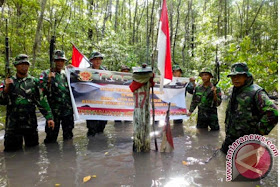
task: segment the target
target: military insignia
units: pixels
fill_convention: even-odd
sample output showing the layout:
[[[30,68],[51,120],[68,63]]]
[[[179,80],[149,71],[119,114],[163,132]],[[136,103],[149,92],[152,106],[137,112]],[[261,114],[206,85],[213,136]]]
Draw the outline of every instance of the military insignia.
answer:
[[[0,91],[3,91],[4,85],[2,82],[0,86]]]
[[[92,73],[91,73],[87,71],[82,71],[84,72],[80,72],[79,77],[78,79],[82,81],[91,81],[92,80],[91,76],[92,78]]]
[[[43,77],[44,77],[42,73],[39,78],[40,83],[44,82],[43,81]]]

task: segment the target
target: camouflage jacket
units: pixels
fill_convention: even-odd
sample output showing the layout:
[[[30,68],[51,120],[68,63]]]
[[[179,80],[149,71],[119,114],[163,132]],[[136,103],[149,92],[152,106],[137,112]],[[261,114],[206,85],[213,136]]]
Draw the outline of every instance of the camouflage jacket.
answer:
[[[258,134],[267,135],[274,127],[278,121],[278,112],[277,108],[274,104],[269,98],[264,90],[259,86],[253,83],[253,79],[249,78],[244,86],[240,88],[233,88],[231,96],[226,112],[226,118],[225,122],[226,128],[226,135],[237,138],[246,134]]]
[[[37,118],[35,113],[36,105],[40,111],[44,116],[48,120],[53,118],[51,110],[46,98],[43,96],[42,91],[39,87],[39,80],[29,75],[21,80],[15,76],[11,77],[14,81],[13,85],[11,85],[9,93],[5,93],[4,90],[5,85],[1,83],[0,90],[0,105],[7,105],[6,125],[5,129],[10,130],[20,128],[37,128]]]
[[[63,116],[72,115],[73,113],[72,103],[71,100],[69,88],[65,72],[63,69],[60,73],[56,72],[55,73],[55,77],[51,79],[51,81],[49,85],[48,82],[48,77],[50,70],[45,70],[40,76],[40,86],[43,90],[44,95],[46,95],[51,108],[53,113],[59,116]]]
[[[211,84],[210,86],[206,87],[205,87],[202,85],[200,85],[196,86],[195,91],[193,95],[191,104],[190,108],[190,112],[193,112],[198,105],[199,110],[200,109],[203,109],[210,110],[213,108],[215,108],[221,104],[221,90],[219,87],[215,87],[217,88],[217,102],[214,101],[214,94],[212,90],[210,89],[214,86]]]

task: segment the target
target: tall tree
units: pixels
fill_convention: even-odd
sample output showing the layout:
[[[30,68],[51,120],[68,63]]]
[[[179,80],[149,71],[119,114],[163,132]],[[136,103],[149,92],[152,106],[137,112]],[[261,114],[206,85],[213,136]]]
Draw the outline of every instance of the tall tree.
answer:
[[[44,14],[47,0],[42,0],[41,3],[41,10],[40,15],[38,19],[36,31],[34,44],[33,45],[33,53],[32,57],[33,55],[32,62],[32,70],[34,69],[36,60],[38,47],[40,46],[41,31],[43,23]]]

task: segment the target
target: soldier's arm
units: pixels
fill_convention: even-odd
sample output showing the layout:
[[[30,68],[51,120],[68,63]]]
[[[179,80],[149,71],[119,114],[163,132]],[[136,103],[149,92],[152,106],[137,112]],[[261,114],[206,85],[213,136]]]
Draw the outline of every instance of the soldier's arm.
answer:
[[[5,81],[5,83],[3,82],[1,83],[0,88],[0,104],[3,105],[7,105],[9,103],[8,94],[8,93],[10,89],[12,83],[13,85],[13,80],[11,78],[7,78]]]
[[[189,110],[191,114],[193,111],[194,111],[198,104],[200,102],[198,97],[197,94],[197,88],[196,88],[192,98],[192,101],[190,106],[190,110]]]
[[[39,87],[42,91],[44,95],[49,95],[51,93],[51,89],[48,85],[48,74],[47,76],[46,72],[42,72],[40,76],[39,85]]]
[[[272,102],[264,91],[261,91],[256,94],[255,99],[258,111],[259,111],[261,117],[259,123],[258,122],[258,127],[260,134],[265,135],[269,134],[269,133],[274,127],[278,122],[278,111],[276,105]]]
[[[221,89],[218,87],[217,86],[216,93],[216,106],[219,106],[221,104],[222,100],[222,96]]]
[[[39,82],[36,80],[35,79],[36,84],[35,93],[36,91],[35,96],[35,102],[37,106],[37,107],[45,118],[47,119],[45,120],[49,120],[53,119],[53,115],[52,114],[51,109],[48,102],[46,97],[43,93],[43,87],[42,89],[39,85]]]

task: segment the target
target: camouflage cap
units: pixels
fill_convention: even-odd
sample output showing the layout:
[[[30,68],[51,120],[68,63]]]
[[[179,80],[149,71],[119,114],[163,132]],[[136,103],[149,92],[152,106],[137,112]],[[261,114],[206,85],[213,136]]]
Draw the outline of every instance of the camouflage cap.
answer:
[[[199,76],[203,75],[201,74],[204,73],[209,73],[213,78],[213,75],[211,69],[207,67],[204,68],[200,71]]]
[[[130,71],[130,68],[128,66],[124,65],[121,66],[121,71],[127,70]]]
[[[58,60],[62,59],[63,60],[67,60],[65,56],[65,55],[64,51],[60,50],[56,50],[54,53],[54,60]]]
[[[103,59],[104,58],[102,54],[99,52],[93,51],[95,52],[92,52],[89,58],[89,60],[91,60],[95,58],[102,58]]]
[[[28,59],[28,56],[25,54],[18,54],[20,55],[16,56],[15,60],[13,64],[15,65],[13,66],[19,65],[17,64],[28,63],[30,66],[31,64]]]
[[[239,63],[234,63],[231,67],[231,73],[226,76],[228,77],[236,75],[246,74],[249,77],[253,76],[252,75],[249,71],[247,64],[243,62],[237,62]]]
[[[179,65],[175,65],[172,67],[172,71],[180,70],[182,74],[182,70]]]

